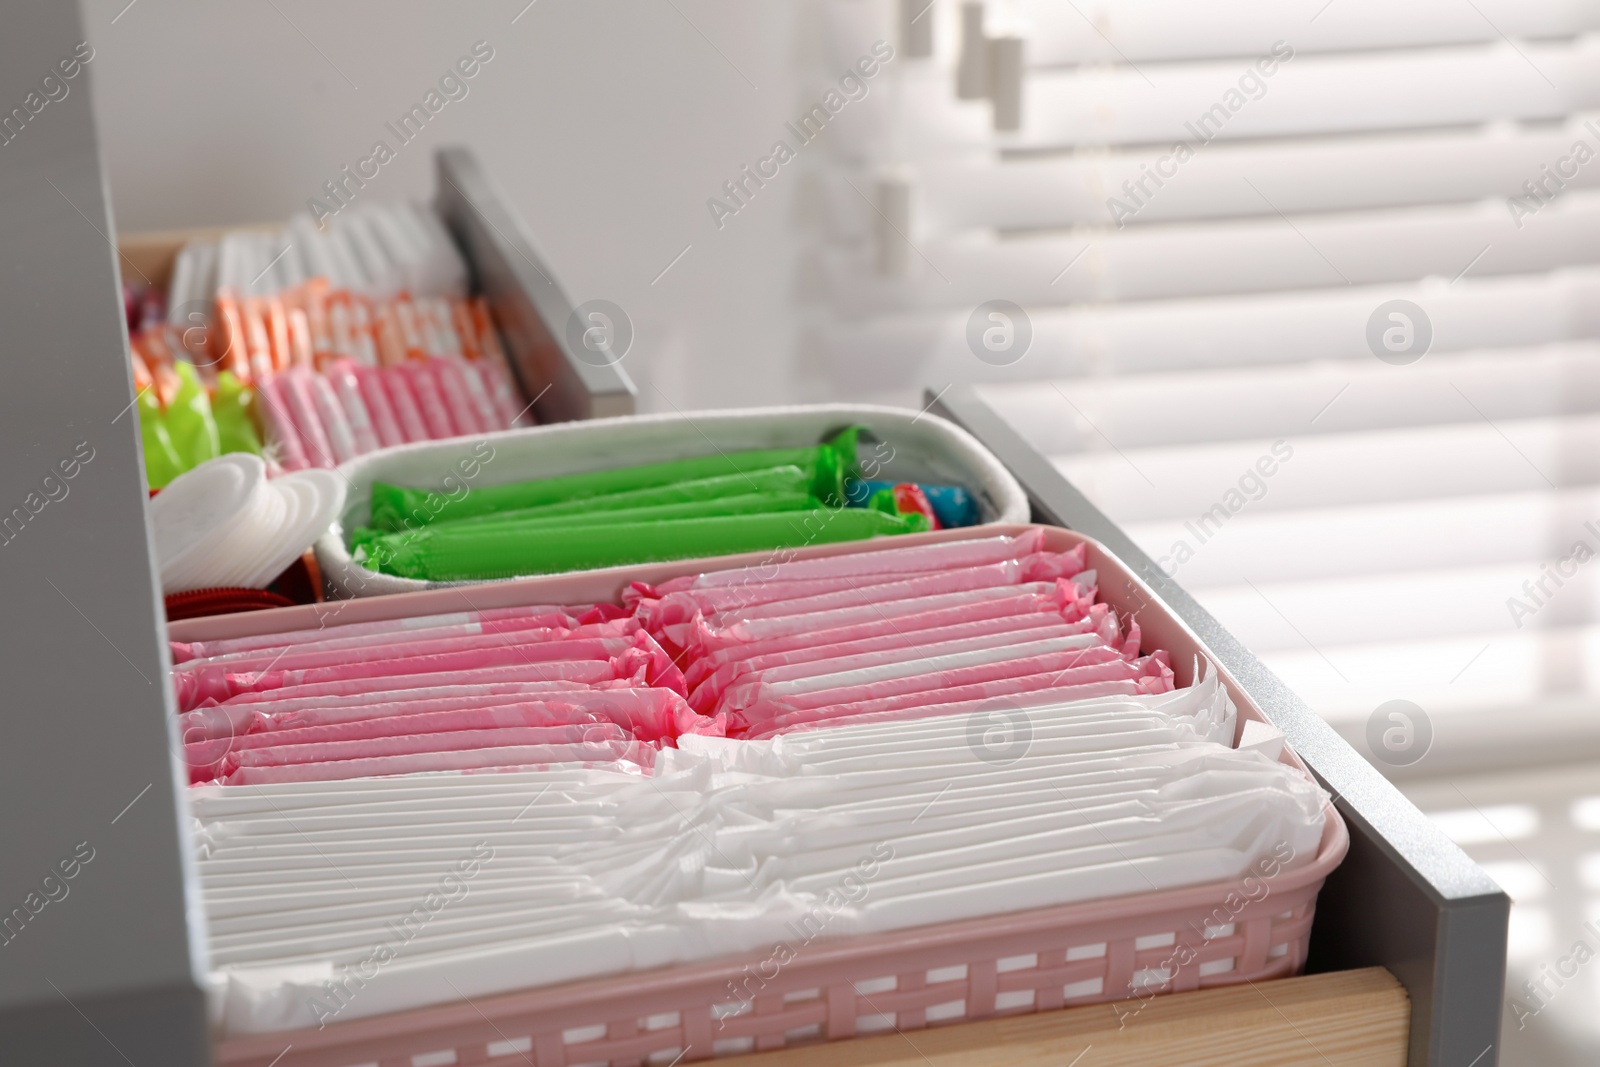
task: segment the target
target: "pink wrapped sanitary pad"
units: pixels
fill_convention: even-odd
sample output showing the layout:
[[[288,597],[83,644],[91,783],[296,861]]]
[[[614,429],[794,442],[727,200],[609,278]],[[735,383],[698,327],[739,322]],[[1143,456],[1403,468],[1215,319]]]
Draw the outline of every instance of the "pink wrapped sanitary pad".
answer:
[[[525,622],[533,627],[577,627],[580,621],[558,608],[534,606],[435,615],[374,622],[327,626],[311,629],[208,642],[170,642],[174,665],[183,665],[195,661],[218,661],[232,657],[288,648],[341,647],[338,643],[375,642],[400,639],[457,627],[476,625],[490,626],[513,622]],[[328,614],[335,617],[338,609],[330,609]]]
[[[844,661],[854,660],[865,666],[873,659],[891,663],[907,649],[918,649],[923,656],[1008,645],[1025,641],[1089,633],[1108,646],[1121,643],[1115,615],[1099,604],[1091,615],[1072,623],[1062,623],[1060,615],[1041,613],[996,618],[919,631],[898,631],[876,638],[869,644],[858,642],[837,643],[734,660],[703,676],[690,690],[690,705],[707,712],[716,707],[729,686],[737,679],[752,678],[776,681],[805,676],[796,670],[827,662],[842,670]]]
[[[516,745],[597,743],[632,739],[632,735],[614,723],[570,722],[554,725],[539,722],[537,711],[524,714],[518,709],[498,708],[368,720],[358,723],[265,732],[233,738],[225,753],[213,757],[214,743],[204,742],[186,746],[185,753],[194,783],[226,776],[242,766],[270,766]]]
[[[949,714],[963,714],[1009,708],[1015,698],[1026,697],[1027,704],[1042,700],[1057,703],[1119,695],[1155,695],[1173,690],[1173,677],[1162,653],[1131,662],[1119,659],[1082,667],[1015,676],[996,680],[871,698],[851,703],[836,703],[819,708],[801,709],[774,708],[779,713],[744,736],[768,736],[801,727],[847,725],[863,722],[887,722]]]
[[[303,669],[235,673],[216,668],[173,672],[180,709],[191,710],[209,698],[220,703],[247,693],[411,675],[466,674],[470,680],[474,673],[506,667],[534,672],[521,680],[606,680],[575,665],[591,660],[613,664],[612,678],[631,674],[643,667],[646,683],[684,692],[681,672],[648,635],[641,632],[629,636],[543,641],[515,641],[515,634],[390,646],[371,653],[383,658],[348,659],[335,665],[314,666]],[[366,682],[366,688],[393,688]]]
[[[226,676],[204,693],[186,692],[179,686],[180,697],[188,696],[187,710],[218,704],[235,707],[249,703],[335,696],[357,696],[376,691],[511,682],[557,682],[590,684],[626,680],[631,684],[646,685],[650,658],[636,649],[619,658],[600,660],[561,660],[535,664],[522,663],[466,669],[431,669],[420,666],[415,674],[388,667],[396,673],[329,678],[317,681],[300,681],[292,684],[278,677],[277,683],[251,688],[258,675]]]
[[[895,618],[891,632],[902,635],[998,620],[1023,619],[1036,616],[1052,621],[1056,617],[1071,625],[1097,612],[1102,616],[1110,610],[1103,605],[1090,605],[1086,600],[1064,598],[1059,587],[1051,587],[1046,594],[1027,593],[971,605],[962,605]],[[734,645],[701,652],[684,673],[691,692],[707,678],[727,666],[763,656],[796,653],[813,658],[825,658],[811,653],[826,650],[829,655],[844,654],[844,649],[853,649],[858,641],[882,639],[885,629],[882,619]]]
[[[1043,543],[1043,530],[1032,530],[1017,536],[965,540],[889,550],[852,552],[818,559],[756,565],[672,579],[653,588],[634,582],[635,595],[660,596],[683,590],[742,585],[789,580],[823,580],[842,577],[878,579],[883,575],[898,575],[964,568],[1015,559],[1040,550]]]
[[[1043,533],[896,547],[865,546],[837,555],[704,573],[626,588],[622,605],[532,606],[449,613],[172,646],[182,731],[194,776],[231,783],[331,780],[351,776],[486,771],[575,763],[653,767],[653,751],[691,735],[754,739],[829,725],[888,723],[975,712],[1017,702],[1066,702],[1169,693],[1174,679],[1165,652],[1142,655],[1140,628],[1100,603],[1085,545],[1063,552],[1043,552]],[[464,393],[444,413],[465,422]]]

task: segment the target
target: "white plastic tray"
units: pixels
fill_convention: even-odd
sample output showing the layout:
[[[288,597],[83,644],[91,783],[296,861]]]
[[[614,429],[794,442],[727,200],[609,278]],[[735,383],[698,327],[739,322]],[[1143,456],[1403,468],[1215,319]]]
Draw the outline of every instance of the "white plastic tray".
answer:
[[[333,596],[339,599],[420,591],[442,584],[375,573],[351,559],[343,530],[366,523],[374,481],[460,493],[460,486],[485,486],[748,449],[803,447],[818,443],[827,433],[854,424],[868,428],[859,450],[865,472],[873,478],[962,485],[975,493],[985,522],[1022,523],[1030,519],[1027,498],[1015,478],[979,442],[954,424],[934,415],[888,406],[838,404],[739,409],[597,419],[401,446],[360,456],[338,468],[350,484],[342,518],[316,544],[317,559]],[[463,470],[475,470],[475,477],[464,478]]]

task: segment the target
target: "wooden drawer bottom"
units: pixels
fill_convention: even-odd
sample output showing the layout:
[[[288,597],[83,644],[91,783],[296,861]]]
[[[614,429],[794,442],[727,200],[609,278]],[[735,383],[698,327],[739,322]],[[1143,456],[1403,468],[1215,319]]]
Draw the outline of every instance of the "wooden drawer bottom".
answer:
[[[715,1061],[727,1067],[1075,1067],[1153,1067],[1160,1064],[1193,1067],[1405,1067],[1410,1013],[1408,996],[1387,969],[1371,968],[1298,977],[1152,998],[1141,1007],[1126,1002],[1095,1005],[777,1051]]]

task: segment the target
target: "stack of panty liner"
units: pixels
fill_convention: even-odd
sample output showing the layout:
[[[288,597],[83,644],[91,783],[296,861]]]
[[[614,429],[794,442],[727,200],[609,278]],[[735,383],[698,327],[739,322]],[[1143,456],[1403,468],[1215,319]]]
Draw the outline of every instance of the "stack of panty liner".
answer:
[[[706,573],[650,586],[637,582],[625,596],[642,626],[685,664],[690,706],[725,720],[728,736],[758,738],[818,725],[884,721],[982,710],[998,699],[1027,696],[1066,701],[1114,695],[1160,694],[1173,689],[1173,675],[1164,650],[1141,657],[1138,624],[1126,627],[1105,604],[1096,604],[1096,572],[1086,569],[1084,545],[1065,552],[1042,552],[1043,531]]]
[[[559,763],[629,761],[648,768],[660,741],[722,728],[687,707],[681,673],[655,641],[615,607],[592,608],[576,616],[559,607],[531,606],[325,627],[249,638],[173,645],[173,676],[186,758],[194,781],[221,780],[230,784],[315,781],[424,772],[505,770]]]
[[[215,1021],[225,1035],[298,1028],[569,981],[787,946],[792,956],[816,941],[1236,879],[1269,856],[1285,870],[1309,863],[1318,852],[1326,797],[1304,774],[1255,752],[1233,750],[1234,708],[1204,665],[1194,687],[1158,695],[1122,695],[1065,703],[1037,695],[1017,700],[1027,742],[1000,762],[971,741],[967,716],[816,729],[763,742],[691,735],[658,755],[652,774],[624,762],[478,777],[442,775],[194,789],[191,795],[212,965]]]

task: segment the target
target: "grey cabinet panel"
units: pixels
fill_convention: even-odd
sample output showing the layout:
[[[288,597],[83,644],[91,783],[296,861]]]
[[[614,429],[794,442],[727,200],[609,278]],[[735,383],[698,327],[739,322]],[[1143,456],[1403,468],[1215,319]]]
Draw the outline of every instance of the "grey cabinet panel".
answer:
[[[137,1047],[148,1061],[178,1066],[206,1061],[203,1001],[194,953],[191,874],[182,826],[166,671],[165,630],[146,522],[138,436],[109,205],[102,178],[87,82],[96,74],[92,58],[68,80],[59,65],[85,39],[74,4],[11,5],[0,34],[0,107],[17,108],[0,149],[0,591],[0,812],[0,926],[0,1063],[120,1063]]]
[[[473,272],[475,286],[486,296],[500,325],[509,358],[540,423],[634,414],[636,403],[635,386],[622,367],[599,358],[582,359],[566,334],[573,310],[565,294],[538,255],[520,223],[468,149],[448,147],[438,152],[435,206],[461,246]]]

